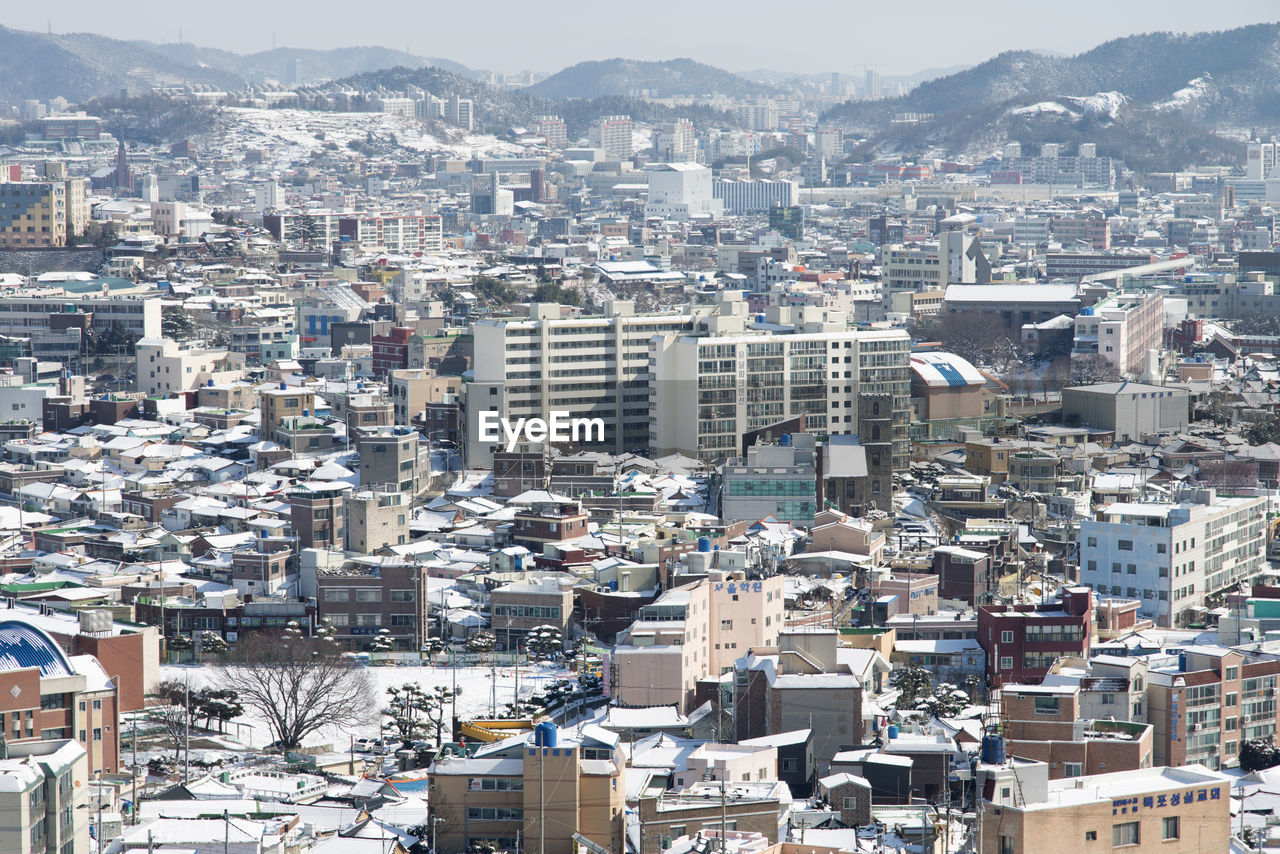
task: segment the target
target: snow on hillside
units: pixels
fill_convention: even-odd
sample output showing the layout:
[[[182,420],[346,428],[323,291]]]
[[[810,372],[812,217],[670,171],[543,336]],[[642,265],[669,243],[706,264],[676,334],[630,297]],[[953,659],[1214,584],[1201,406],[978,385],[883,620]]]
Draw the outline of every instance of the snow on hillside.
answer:
[[[1186,86],[1174,92],[1166,99],[1152,104],[1152,109],[1161,111],[1181,109],[1199,100],[1208,94],[1212,78],[1207,73],[1189,81]]]
[[[370,133],[379,140],[393,136],[401,147],[425,154],[442,154],[462,157],[481,156],[510,156],[520,154],[519,146],[501,141],[490,135],[466,134],[459,130],[444,138],[432,135],[425,123],[417,119],[379,113],[358,113],[311,111],[297,109],[225,108],[220,115],[217,143],[230,148],[260,148],[266,151],[270,165],[283,169],[322,150],[329,142],[337,146],[337,152],[346,152],[348,142],[366,140]]]
[[[1040,116],[1053,114],[1077,120],[1081,115],[1055,101],[1045,101],[1022,107],[1009,110],[1007,114],[1026,116],[1031,115]]]
[[[1075,120],[1089,114],[1106,116],[1115,119],[1128,100],[1124,94],[1114,91],[1108,91],[1086,96],[1061,96],[1059,100],[1044,101],[1022,107],[1010,109],[1007,114],[1021,116],[1047,116],[1054,115]]]

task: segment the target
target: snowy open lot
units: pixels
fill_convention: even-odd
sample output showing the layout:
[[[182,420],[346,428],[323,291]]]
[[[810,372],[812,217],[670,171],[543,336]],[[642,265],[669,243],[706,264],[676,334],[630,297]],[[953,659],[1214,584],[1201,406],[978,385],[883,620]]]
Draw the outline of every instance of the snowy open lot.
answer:
[[[462,690],[457,702],[457,713],[460,718],[489,714],[496,687],[496,707],[499,712],[514,699],[517,672],[513,666],[498,666],[495,679],[489,666],[459,666],[456,670],[456,684]],[[386,687],[417,682],[427,689],[439,685],[450,687],[454,685],[454,671],[447,666],[402,666],[398,667],[369,667],[367,671],[375,684],[374,705],[380,710],[386,702]],[[367,724],[349,728],[329,727],[305,740],[305,746],[330,744],[341,751],[354,738],[378,736],[382,718],[375,714]],[[573,675],[562,665],[524,664],[519,667],[519,696],[526,698],[539,691],[550,682]],[[193,689],[216,684],[218,669],[210,666],[166,665],[161,668],[160,679],[189,680]],[[262,718],[254,710],[246,709],[246,713],[238,720],[240,733],[247,746],[261,747],[274,740]],[[229,730],[235,731],[234,721]]]

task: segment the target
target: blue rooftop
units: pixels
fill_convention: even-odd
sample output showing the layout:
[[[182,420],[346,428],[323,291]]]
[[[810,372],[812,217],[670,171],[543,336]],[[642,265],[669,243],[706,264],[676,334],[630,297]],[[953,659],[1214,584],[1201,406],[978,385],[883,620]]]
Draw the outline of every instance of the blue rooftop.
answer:
[[[68,676],[73,675],[71,664],[58,644],[46,633],[33,625],[15,620],[0,621],[0,670],[9,671],[38,667],[43,678]]]

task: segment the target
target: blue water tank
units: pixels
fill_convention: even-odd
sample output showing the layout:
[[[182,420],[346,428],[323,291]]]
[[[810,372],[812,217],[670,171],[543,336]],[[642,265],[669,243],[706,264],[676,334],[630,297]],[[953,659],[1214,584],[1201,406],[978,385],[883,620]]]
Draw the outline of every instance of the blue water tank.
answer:
[[[558,742],[558,730],[555,724],[551,722],[545,722],[535,725],[535,745],[541,747],[548,747],[553,748],[557,746]]]
[[[756,314],[756,322],[761,323],[766,323],[766,314]]]
[[[879,732],[880,726],[880,722],[878,717],[873,716],[871,720],[873,732]]]
[[[207,386],[209,387],[213,387],[214,385],[214,380],[212,379],[208,379],[207,382]]]
[[[1188,662],[1187,653],[1184,651],[1179,651],[1178,656],[1179,672],[1187,672],[1188,666]]]
[[[784,434],[780,439],[780,445],[784,447],[790,447],[792,444],[792,438],[790,434]]]
[[[987,734],[983,736],[981,747],[981,758],[984,763],[995,765],[1002,765],[1005,760],[1005,755],[1003,737],[998,734]]]
[[[697,539],[697,552],[711,552],[711,541],[709,537],[702,536]]]
[[[888,737],[889,740],[893,740],[897,739],[899,732],[899,727],[895,724],[890,724],[887,729]]]

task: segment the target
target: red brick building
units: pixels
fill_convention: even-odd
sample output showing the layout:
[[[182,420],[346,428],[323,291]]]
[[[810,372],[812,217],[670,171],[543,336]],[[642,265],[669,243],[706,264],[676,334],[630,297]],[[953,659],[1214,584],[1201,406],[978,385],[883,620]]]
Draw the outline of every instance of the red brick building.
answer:
[[[372,339],[372,372],[377,377],[385,377],[391,370],[406,369],[409,365],[409,341],[414,333],[411,328],[398,327],[390,330],[387,335],[374,335]]]
[[[1086,587],[1071,587],[1064,590],[1061,602],[1038,606],[1024,605],[986,605],[978,607],[978,641],[986,653],[988,685],[997,687],[1007,682],[1039,684],[1059,657],[1070,656],[1089,659],[1091,644],[1091,627],[1094,606],[1092,589]]]

